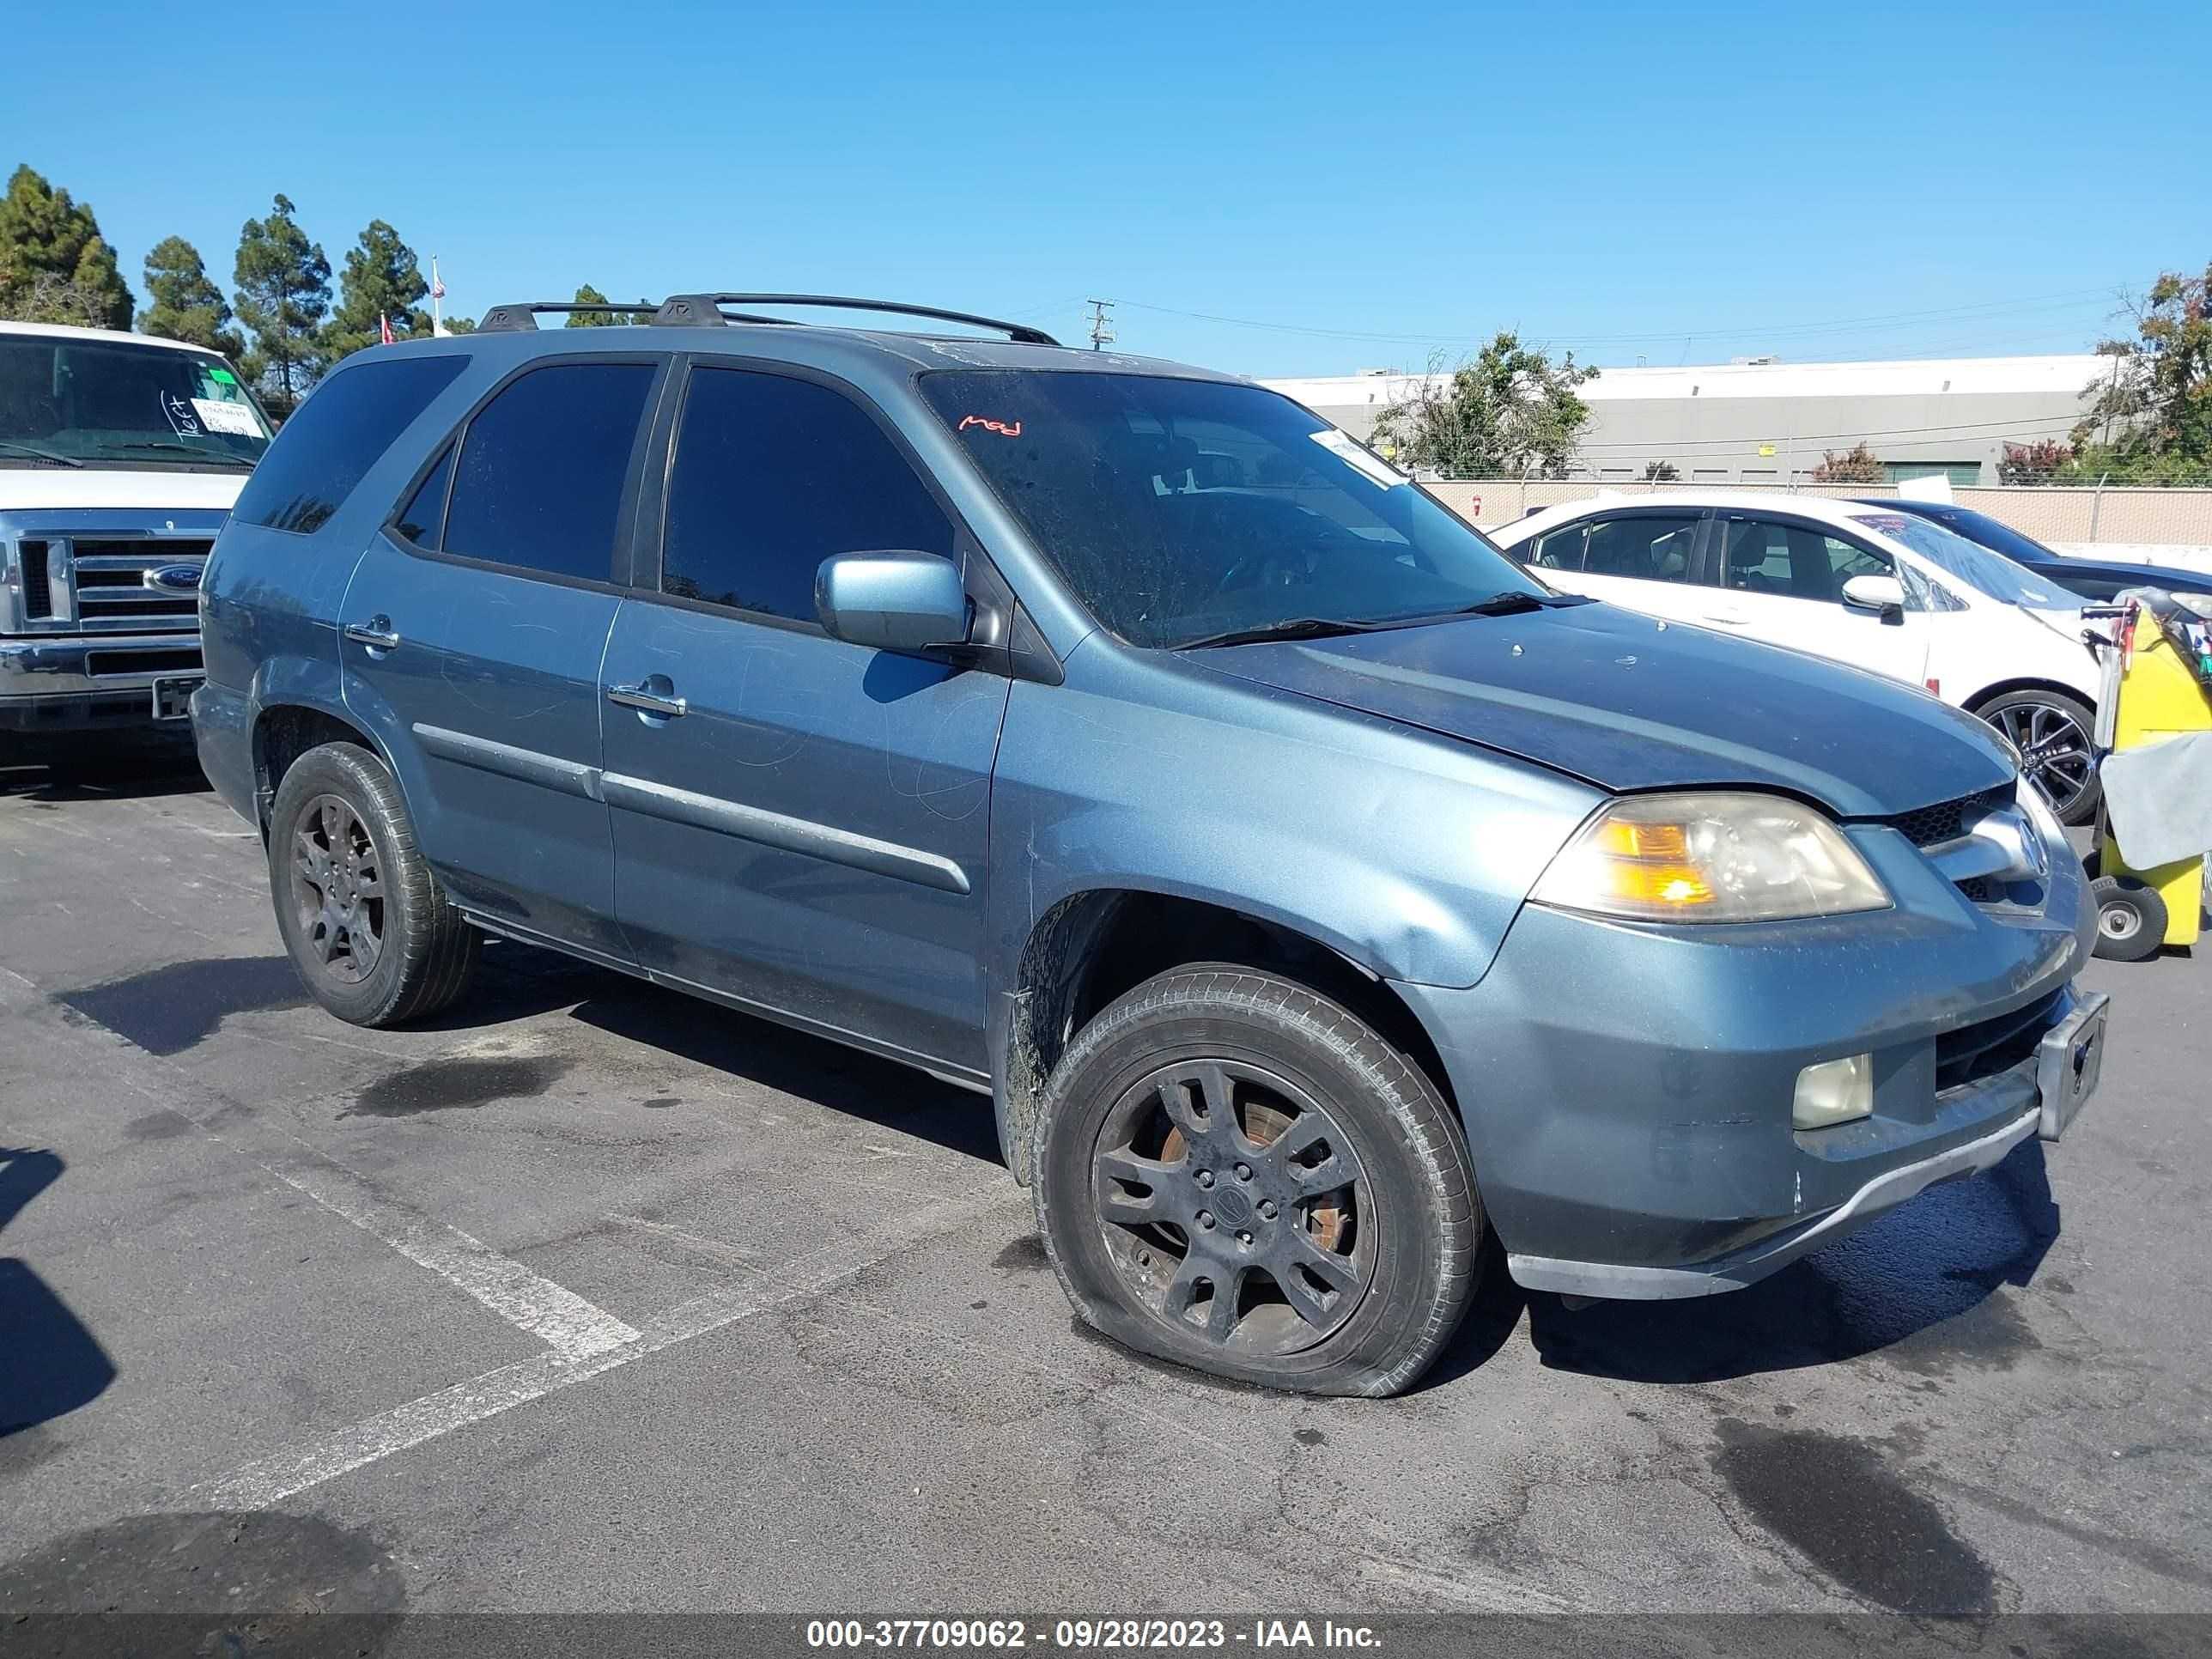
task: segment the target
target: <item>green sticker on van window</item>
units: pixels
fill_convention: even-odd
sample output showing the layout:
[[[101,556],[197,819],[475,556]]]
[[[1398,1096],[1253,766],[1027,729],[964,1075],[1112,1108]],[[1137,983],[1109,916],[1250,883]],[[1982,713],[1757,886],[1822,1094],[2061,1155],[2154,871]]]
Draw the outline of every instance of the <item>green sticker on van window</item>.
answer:
[[[237,384],[235,376],[228,369],[221,367],[211,367],[205,371],[208,378],[216,382],[228,385]]]

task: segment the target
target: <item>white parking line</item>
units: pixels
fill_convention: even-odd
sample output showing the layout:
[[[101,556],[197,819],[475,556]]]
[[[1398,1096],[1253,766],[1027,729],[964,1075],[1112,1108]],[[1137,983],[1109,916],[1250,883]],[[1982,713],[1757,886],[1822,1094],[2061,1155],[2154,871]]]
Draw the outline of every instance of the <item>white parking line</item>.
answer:
[[[202,1126],[204,1132],[324,1206],[439,1276],[514,1325],[545,1341],[560,1358],[580,1359],[635,1340],[641,1333],[578,1294],[537,1273],[468,1234],[382,1198],[364,1181],[316,1153],[257,1157]]]
[[[1003,1179],[945,1204],[927,1206],[895,1224],[812,1254],[749,1284],[727,1287],[688,1301],[650,1320],[631,1341],[576,1357],[550,1352],[499,1368],[356,1423],[320,1441],[270,1455],[195,1486],[187,1496],[192,1507],[228,1510],[259,1510],[330,1480],[667,1348],[741,1322],[758,1313],[817,1294],[927,1239],[955,1231],[995,1210],[1022,1206],[1027,1200]]]

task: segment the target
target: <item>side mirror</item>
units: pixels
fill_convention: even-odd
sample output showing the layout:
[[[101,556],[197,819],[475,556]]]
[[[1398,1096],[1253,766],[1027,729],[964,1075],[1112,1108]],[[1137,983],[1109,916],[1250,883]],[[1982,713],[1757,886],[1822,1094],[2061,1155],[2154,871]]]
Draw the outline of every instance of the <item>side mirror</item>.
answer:
[[[1884,621],[1901,621],[1905,596],[1902,583],[1894,575],[1860,574],[1846,580],[1840,594],[1844,604],[1852,608],[1881,613]]]
[[[857,645],[899,653],[916,653],[966,644],[969,634],[969,605],[958,568],[944,556],[916,551],[878,551],[837,555],[823,561],[817,570],[814,597],[818,617],[830,636]]]

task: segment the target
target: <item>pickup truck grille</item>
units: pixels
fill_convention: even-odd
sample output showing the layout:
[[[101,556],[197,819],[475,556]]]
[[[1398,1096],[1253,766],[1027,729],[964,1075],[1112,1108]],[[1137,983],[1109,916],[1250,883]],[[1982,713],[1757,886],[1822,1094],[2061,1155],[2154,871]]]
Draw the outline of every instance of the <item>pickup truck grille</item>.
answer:
[[[100,536],[27,538],[18,544],[23,621],[40,632],[191,633],[198,628],[197,580],[212,547],[211,538],[108,534]],[[153,573],[171,569],[191,572],[191,580],[171,586],[150,580]]]

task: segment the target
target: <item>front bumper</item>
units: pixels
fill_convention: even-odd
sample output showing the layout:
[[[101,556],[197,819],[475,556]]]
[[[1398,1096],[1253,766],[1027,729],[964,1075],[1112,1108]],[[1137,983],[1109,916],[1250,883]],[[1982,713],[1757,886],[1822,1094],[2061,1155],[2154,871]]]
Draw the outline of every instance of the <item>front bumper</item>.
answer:
[[[112,634],[0,641],[0,730],[21,732],[70,732],[158,726],[154,692],[157,683],[197,680],[203,672],[201,647],[197,634],[171,632],[154,634]]]
[[[1519,1283],[1577,1295],[1653,1298],[1709,1294],[1752,1283],[1940,1181],[1990,1166],[2039,1129],[2039,1039],[2089,1006],[2069,983],[2087,957],[2094,919],[2078,863],[2058,848],[2036,906],[1974,904],[1893,830],[1859,826],[1848,830],[1898,899],[1893,910],[1814,922],[1705,929],[1614,924],[1533,906],[1522,909],[1484,981],[1469,990],[1400,986],[1437,1044],[1458,1097],[1481,1196]],[[1790,1115],[1796,1077],[1804,1066],[1867,1051],[1875,1056],[1873,1115],[1818,1131],[1796,1131]],[[1994,1031],[2007,1034],[1981,1060],[1972,1045]]]

